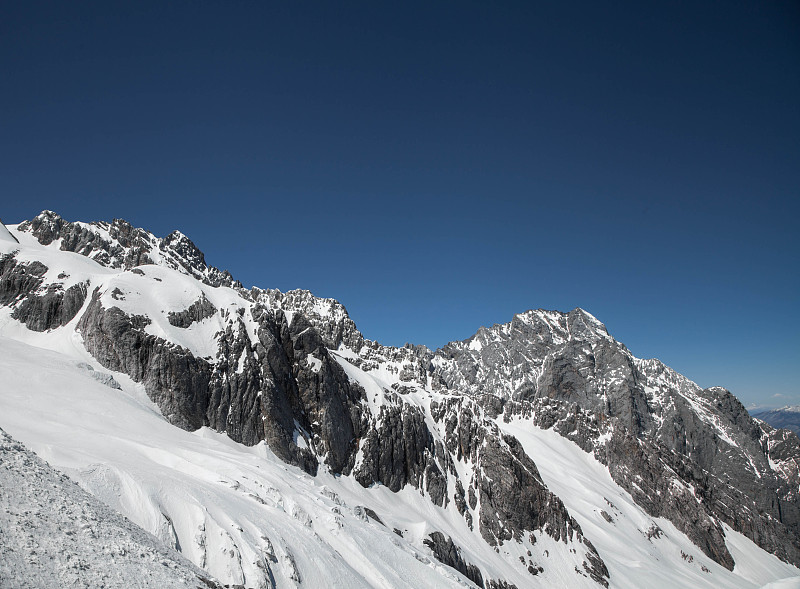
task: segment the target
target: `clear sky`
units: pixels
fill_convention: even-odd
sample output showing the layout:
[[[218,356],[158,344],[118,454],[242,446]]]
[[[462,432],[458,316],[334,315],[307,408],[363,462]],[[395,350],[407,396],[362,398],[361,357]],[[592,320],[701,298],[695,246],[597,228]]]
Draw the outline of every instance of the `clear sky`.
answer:
[[[472,2],[452,2],[6,2],[0,24],[0,218],[16,223],[48,207],[70,220],[124,219],[162,236],[178,228],[198,243],[209,263],[228,269],[247,286],[302,288],[342,301],[366,336],[387,344],[422,343],[434,348],[530,308],[588,309],[639,357],[658,357],[703,386],[726,385],[747,404],[800,403],[800,289],[800,5],[796,2]]]

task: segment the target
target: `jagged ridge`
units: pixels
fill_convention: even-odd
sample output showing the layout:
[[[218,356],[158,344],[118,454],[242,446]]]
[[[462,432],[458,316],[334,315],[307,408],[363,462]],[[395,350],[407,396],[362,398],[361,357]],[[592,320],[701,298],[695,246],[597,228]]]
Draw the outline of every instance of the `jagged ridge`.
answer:
[[[107,267],[130,270],[125,279],[71,284],[44,280],[48,269],[7,256],[0,259],[0,297],[29,328],[45,331],[76,320],[87,349],[107,368],[122,371],[142,383],[170,421],[189,430],[208,425],[247,445],[264,439],[279,457],[314,474],[322,461],[331,471],[355,477],[364,487],[379,482],[396,491],[411,483],[442,507],[454,501],[461,516],[491,544],[518,541],[537,529],[557,539],[577,537],[586,547],[585,566],[599,583],[607,583],[604,563],[558,500],[546,489],[533,465],[510,437],[501,435],[492,420],[524,416],[540,427],[552,428],[607,464],[614,479],[651,515],[669,518],[709,556],[729,569],[733,567],[720,522],[726,523],[785,560],[798,563],[797,471],[789,463],[798,455],[796,439],[782,437],[751,420],[734,396],[722,389],[702,389],[655,360],[641,361],[608,334],[604,326],[587,312],[529,311],[434,352],[422,347],[390,348],[364,338],[338,301],[316,298],[307,291],[245,290],[227,274],[206,266],[203,255],[186,237],[176,232],[161,240],[122,221],[88,224],[68,223],[50,211],[16,228],[41,243],[84,255]],[[202,323],[215,323],[213,354],[204,356],[189,347],[155,315],[137,315],[125,310],[125,297],[136,298],[130,278],[164,280],[146,267],[153,263],[184,273],[215,289],[200,289],[180,308],[168,309],[168,325],[188,332]],[[364,373],[387,385],[367,391]],[[523,490],[531,495],[519,503],[509,500]]]

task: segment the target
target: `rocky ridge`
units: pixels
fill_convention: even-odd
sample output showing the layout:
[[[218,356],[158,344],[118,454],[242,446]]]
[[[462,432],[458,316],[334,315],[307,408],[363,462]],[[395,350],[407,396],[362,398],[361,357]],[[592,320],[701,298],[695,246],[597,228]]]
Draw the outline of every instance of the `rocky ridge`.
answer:
[[[724,546],[722,521],[747,535],[764,548],[793,563],[800,557],[798,504],[794,496],[797,481],[787,474],[789,467],[775,469],[775,435],[767,425],[751,418],[742,405],[730,392],[717,386],[705,390],[656,360],[640,360],[610,336],[604,326],[586,312],[579,309],[566,314],[537,310],[517,315],[511,323],[482,329],[471,339],[450,344],[435,354],[433,377],[445,388],[461,389],[491,405],[500,403],[505,417],[522,414],[541,427],[552,427],[607,464],[614,479],[654,516],[666,516],[718,562],[733,567],[733,561]]]
[[[206,265],[204,255],[187,236],[176,230],[164,238],[158,238],[146,230],[134,227],[124,220],[115,219],[110,223],[102,221],[90,223],[68,222],[52,211],[43,211],[40,215],[19,225],[19,230],[32,233],[42,245],[55,244],[60,250],[74,252],[87,257],[109,268],[129,270],[138,266],[149,264],[158,264],[181,271],[211,286],[241,286],[229,273]]]
[[[790,563],[800,564],[797,501],[797,440],[751,419],[739,402],[725,389],[702,389],[656,360],[638,360],[592,316],[579,308],[569,313],[537,310],[516,315],[511,323],[482,329],[465,342],[454,342],[434,352],[422,346],[386,347],[363,337],[340,303],[301,291],[245,289],[227,274],[205,265],[203,254],[184,236],[176,232],[161,240],[120,220],[109,223],[69,223],[48,211],[16,228],[42,245],[84,255],[123,274],[90,278],[74,284],[54,278],[43,263],[10,254],[0,257],[0,300],[27,328],[43,331],[70,324],[81,334],[85,348],[106,368],[124,373],[141,383],[169,421],[187,430],[208,425],[249,446],[264,440],[280,458],[313,474],[321,467],[353,478],[366,487],[379,482],[395,492],[410,484],[441,508],[450,505],[493,547],[509,542],[532,546],[538,533],[582,547],[584,573],[605,586],[609,573],[596,550],[558,498],[547,489],[536,468],[513,437],[501,433],[496,422],[523,417],[541,428],[551,428],[607,464],[613,477],[649,514],[668,518],[707,555],[731,570],[735,564],[724,542],[723,522]],[[135,303],[165,279],[152,265],[168,268],[202,282],[191,296],[163,317]],[[433,552],[468,572],[451,540],[432,536]],[[203,353],[184,333],[205,329]],[[468,578],[497,584],[473,570]],[[521,563],[532,577],[540,573],[537,567]]]

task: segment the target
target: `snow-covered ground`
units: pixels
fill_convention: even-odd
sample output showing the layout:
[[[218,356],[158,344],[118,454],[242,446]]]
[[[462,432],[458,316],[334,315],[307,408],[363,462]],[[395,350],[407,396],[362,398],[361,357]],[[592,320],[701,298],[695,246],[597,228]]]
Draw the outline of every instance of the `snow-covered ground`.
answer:
[[[501,429],[517,437],[530,457],[534,460],[545,482],[564,502],[570,512],[578,521],[586,535],[591,539],[609,569],[612,587],[638,589],[643,587],[742,588],[756,588],[777,579],[798,576],[799,570],[757,547],[748,538],[726,527],[726,543],[736,563],[733,574],[709,558],[667,519],[650,517],[635,503],[630,495],[613,481],[607,468],[593,457],[552,430],[544,430],[519,420],[507,423],[497,420]]]
[[[49,466],[32,452],[0,430],[0,586],[4,589],[40,589],[54,587],[68,587],[94,589],[99,587],[120,588],[162,589],[166,587],[191,589],[198,588],[213,589],[221,587],[206,574],[174,550],[170,549]]]
[[[249,587],[294,586],[298,580],[309,587],[445,587],[472,586],[464,576],[434,560],[421,541],[432,530],[442,530],[454,536],[463,549],[465,557],[489,572],[497,572],[497,555],[454,514],[434,506],[411,487],[395,494],[380,486],[365,490],[352,479],[321,473],[316,479],[280,461],[262,444],[248,449],[207,428],[188,433],[167,423],[135,383],[115,372],[121,391],[98,382],[77,358],[0,337],[0,426],[101,499],[226,583],[240,583]],[[502,426],[518,437],[539,467],[546,484],[563,499],[609,567],[612,587],[710,587],[753,588],[800,572],[759,549],[740,534],[729,532],[729,545],[738,563],[735,575],[713,563],[667,521],[649,519],[611,479],[605,468],[570,442],[551,431],[540,430],[520,421]],[[549,575],[547,586],[573,587],[581,578],[568,571],[562,577]],[[648,540],[645,532],[655,523],[664,533]],[[510,577],[521,587],[536,585],[530,579]],[[386,525],[369,518],[362,506],[372,509]],[[542,560],[548,546],[536,543]],[[603,505],[611,523],[597,509]]]
[[[535,544],[509,542],[495,548],[483,541],[477,523],[472,531],[452,501],[443,509],[409,486],[395,494],[379,484],[365,489],[352,478],[332,475],[323,467],[315,478],[279,460],[264,443],[248,448],[209,428],[187,432],[169,424],[139,385],[122,373],[107,373],[85,349],[73,323],[47,332],[32,332],[13,318],[8,307],[0,307],[0,426],[88,491],[224,583],[251,587],[474,587],[466,577],[435,560],[423,541],[435,530],[453,538],[466,562],[476,565],[487,579],[503,578],[519,587],[599,587],[578,569],[584,557],[570,544],[558,543],[546,534],[537,534]],[[724,587],[750,589],[778,581],[783,589],[800,571],[762,550],[742,535],[726,529],[726,540],[737,565],[732,573],[709,559],[667,520],[651,518],[613,481],[605,467],[562,436],[519,420],[507,424],[500,419],[497,426],[518,438],[539,469],[546,485],[561,498],[607,565],[612,588]],[[109,269],[84,256],[58,250],[58,242],[45,247],[28,233],[0,231],[0,253],[16,252],[17,262],[41,261],[49,268],[44,282],[68,287],[87,280],[90,294],[97,287],[104,303],[151,320],[145,330],[213,362],[216,332],[225,328],[225,319],[249,305],[234,288],[212,288],[174,269],[149,264],[131,271]],[[355,351],[343,347],[331,353],[350,378],[363,386],[370,414],[379,414],[405,366],[403,358],[361,369]],[[418,383],[404,393],[405,402],[420,408],[434,437],[442,434],[431,416],[431,400],[442,397]],[[169,311],[180,312],[205,297],[217,311],[181,329],[169,322]],[[455,461],[462,480],[470,480],[472,463]],[[249,313],[242,313],[244,328],[252,339],[256,328]],[[344,311],[330,302],[314,309],[320,315]],[[526,572],[528,560],[544,567],[536,577]],[[318,359],[309,355],[307,362],[318,370]],[[471,349],[485,345],[475,337]]]
[[[190,433],[169,425],[143,396],[143,392],[119,374],[115,374],[125,390],[116,390],[98,382],[72,358],[1,337],[0,383],[0,426],[97,496],[225,582],[249,587],[294,586],[296,580],[310,587],[466,587],[470,583],[457,572],[435,561],[385,526],[367,517],[353,497],[356,493],[385,520],[413,531],[412,537],[424,533],[427,515],[418,512],[423,499],[416,493],[394,495],[383,488],[370,492],[354,488],[355,483],[323,475],[313,478],[276,458],[263,444],[248,449],[207,428]]]

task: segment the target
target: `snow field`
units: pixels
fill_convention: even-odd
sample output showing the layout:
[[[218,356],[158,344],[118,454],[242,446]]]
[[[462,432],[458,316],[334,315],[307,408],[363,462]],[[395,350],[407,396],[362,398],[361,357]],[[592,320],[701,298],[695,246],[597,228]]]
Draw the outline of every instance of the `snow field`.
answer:
[[[689,587],[715,589],[722,587],[731,588],[754,589],[768,582],[800,574],[799,570],[759,548],[744,536],[726,528],[726,543],[737,564],[732,573],[709,558],[669,521],[663,518],[650,518],[633,500],[631,496],[614,482],[605,466],[590,455],[552,430],[544,430],[520,420],[504,423],[498,420],[501,429],[517,437],[530,457],[534,460],[545,482],[563,501],[605,561],[610,573],[610,586],[621,589]],[[648,539],[647,533],[655,525],[663,533]],[[600,511],[604,511],[614,521],[608,522]]]
[[[0,308],[0,426],[96,496],[227,584],[243,584],[249,587],[449,587],[474,586],[464,576],[434,560],[423,540],[435,530],[453,538],[466,562],[479,566],[485,579],[503,578],[522,587],[599,587],[580,573],[585,548],[577,542],[561,543],[540,532],[535,541],[510,542],[493,549],[480,536],[477,511],[473,511],[475,527],[471,531],[452,500],[456,479],[448,476],[448,507],[436,507],[418,490],[408,487],[395,494],[379,484],[365,489],[350,477],[333,476],[323,468],[315,479],[279,460],[263,443],[249,449],[212,430],[186,432],[168,424],[140,386],[123,374],[112,373],[122,390],[113,389],[94,380],[79,363],[104,371],[86,351],[74,326],[83,311],[67,326],[44,333],[32,332],[11,318],[9,307]],[[727,544],[737,564],[732,573],[709,559],[667,520],[649,518],[611,478],[606,468],[568,440],[519,420],[507,424],[498,419],[497,426],[519,439],[550,489],[562,499],[609,568],[611,588],[721,587],[787,589],[800,572],[760,549],[742,535],[726,529]],[[88,280],[87,306],[98,287],[103,305],[148,318],[147,331],[214,363],[218,333],[230,326],[239,330],[240,319],[252,343],[258,329],[248,310],[251,304],[231,288],[212,288],[179,271],[156,265],[140,266],[135,272],[109,269],[84,256],[59,250],[59,241],[43,247],[28,233],[4,233],[0,224],[0,255],[15,251],[18,262],[40,261],[48,267],[43,286],[59,283],[64,289]],[[398,379],[405,363],[384,358],[365,371],[352,364],[359,353],[342,347],[330,354],[367,393],[367,407],[374,418],[395,394],[392,384],[411,385]],[[306,298],[313,302],[312,313],[341,320],[345,308],[330,299],[316,299],[306,291],[287,293],[285,301],[263,290],[258,301],[275,308]],[[662,381],[681,378],[681,392],[701,418],[709,418],[694,384],[664,367],[664,372],[646,390],[656,402]],[[169,324],[169,312],[181,312],[204,296],[216,309],[216,313],[183,329]],[[402,398],[424,410],[428,427],[441,442],[442,432],[430,414],[430,401],[444,397],[416,384]],[[562,314],[534,311],[516,317],[524,322],[544,313],[554,341],[570,337]],[[481,330],[468,344],[476,354],[492,344],[489,330]],[[472,463],[456,462],[456,471],[465,488],[474,473]],[[610,338],[601,323],[584,312],[584,327]],[[537,375],[530,372],[506,383],[513,389]],[[527,562],[543,566],[544,572],[534,578],[526,572]],[[309,355],[305,362],[318,371],[322,361]],[[385,526],[366,516],[365,506],[375,511]],[[708,422],[725,436],[722,424]]]

